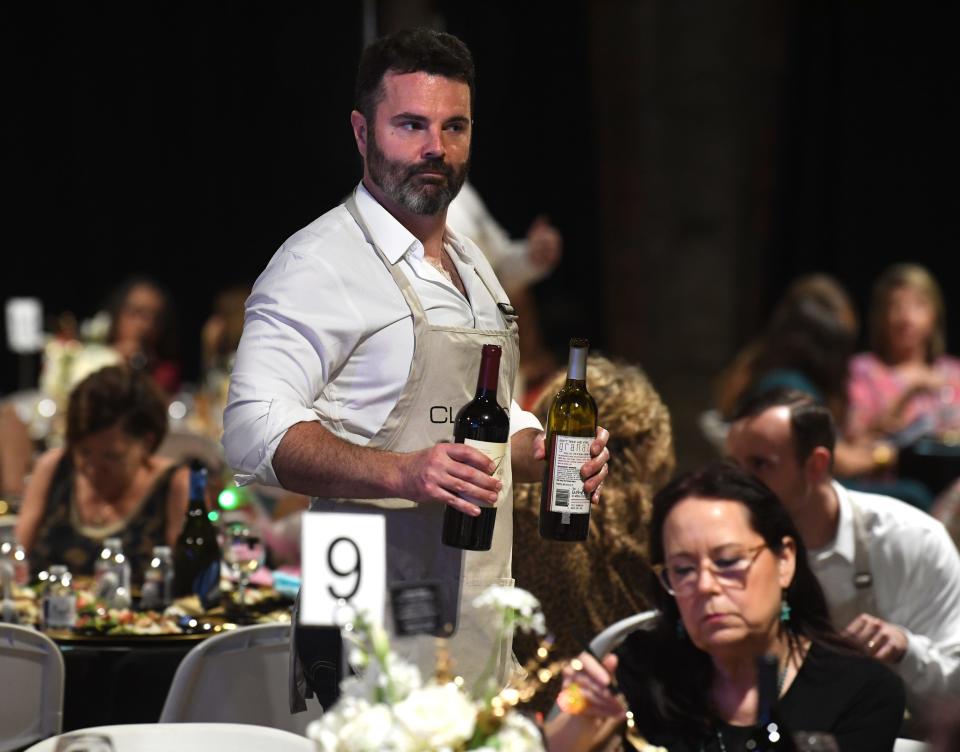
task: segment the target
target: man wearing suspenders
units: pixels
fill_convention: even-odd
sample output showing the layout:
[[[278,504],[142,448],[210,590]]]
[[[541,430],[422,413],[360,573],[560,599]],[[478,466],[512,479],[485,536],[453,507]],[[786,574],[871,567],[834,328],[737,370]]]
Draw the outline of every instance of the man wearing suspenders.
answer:
[[[929,699],[940,696],[960,696],[960,555],[942,524],[920,510],[890,497],[850,491],[832,479],[832,458],[836,433],[831,413],[803,392],[778,390],[759,397],[739,410],[726,441],[730,456],[768,485],[787,507],[807,547],[811,566],[824,590],[835,627],[856,641],[866,652],[891,665],[902,677],[907,691],[908,707],[916,711]]]
[[[363,179],[348,199],[285,241],[258,279],[249,298],[224,421],[224,448],[242,483],[256,480],[312,496],[311,510],[383,515],[386,519],[387,588],[429,583],[439,594],[440,624],[458,624],[451,646],[459,674],[474,677],[495,649],[508,656],[510,645],[498,642],[493,624],[468,608],[473,597],[491,584],[511,584],[512,514],[511,478],[529,482],[542,476],[544,448],[539,422],[511,400],[518,362],[517,318],[492,270],[475,245],[446,227],[446,209],[467,176],[471,141],[474,83],[473,62],[464,44],[449,34],[413,29],[383,38],[364,51],[358,73],[352,131],[363,162]],[[510,463],[499,482],[491,476],[494,463],[474,448],[451,443],[455,412],[472,398],[483,344],[498,344],[502,349],[499,394],[511,413]],[[465,552],[441,545],[441,525],[445,504],[472,515],[480,509],[465,498],[499,507],[493,546],[488,552]],[[582,472],[586,491],[596,502],[606,470],[608,432],[600,428]],[[430,671],[435,640],[415,637],[398,640],[398,649]],[[294,651],[307,667],[307,682],[323,681],[311,671],[323,663],[302,646]],[[305,688],[297,667],[293,707],[301,707]]]

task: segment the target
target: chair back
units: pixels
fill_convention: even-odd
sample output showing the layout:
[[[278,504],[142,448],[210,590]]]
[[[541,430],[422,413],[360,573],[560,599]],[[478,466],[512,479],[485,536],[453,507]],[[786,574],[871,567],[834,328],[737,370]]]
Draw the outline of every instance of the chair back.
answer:
[[[602,657],[613,650],[631,633],[639,629],[650,629],[654,626],[659,615],[659,610],[648,610],[625,618],[610,625],[595,636],[588,646],[590,651],[594,656]]]
[[[927,752],[932,748],[925,742],[907,738],[897,738],[893,748],[893,752]]]
[[[128,724],[93,727],[68,732],[59,737],[48,739],[29,748],[26,752],[54,752],[73,741],[72,749],[90,748],[95,740],[106,736],[115,750],[135,750],[139,752],[230,752],[316,752],[316,744],[309,739],[283,730],[246,724],[216,723],[179,723],[175,724]]]
[[[266,624],[244,627],[209,638],[192,649],[183,660],[176,671],[159,719],[160,723],[192,722],[253,724],[303,734],[307,725],[322,715],[324,709],[314,700],[308,701],[307,711],[295,714],[290,713],[288,702],[290,635],[290,624]]]
[[[62,726],[65,670],[63,658],[55,642],[45,635],[29,627],[0,623],[0,752],[21,749],[34,742],[60,733]]]

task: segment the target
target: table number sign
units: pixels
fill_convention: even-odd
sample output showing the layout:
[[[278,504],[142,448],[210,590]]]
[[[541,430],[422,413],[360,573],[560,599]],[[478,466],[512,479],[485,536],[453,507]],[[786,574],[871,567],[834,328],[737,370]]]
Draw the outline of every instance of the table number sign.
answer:
[[[5,307],[7,345],[10,350],[21,355],[38,352],[43,349],[44,342],[42,305],[39,299],[26,297],[15,297],[8,300]]]
[[[299,623],[308,626],[340,626],[355,611],[363,611],[373,623],[383,623],[386,582],[385,519],[381,515],[305,512],[302,516],[302,581]]]

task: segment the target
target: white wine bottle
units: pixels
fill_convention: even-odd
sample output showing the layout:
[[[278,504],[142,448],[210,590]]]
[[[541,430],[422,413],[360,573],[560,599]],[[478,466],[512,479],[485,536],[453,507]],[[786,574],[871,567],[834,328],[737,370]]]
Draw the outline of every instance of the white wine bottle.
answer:
[[[597,407],[586,386],[586,367],[589,344],[586,339],[571,339],[567,380],[554,399],[548,414],[546,433],[546,469],[542,486],[539,525],[541,538],[572,542],[586,540],[589,528],[590,499],[585,493],[580,472],[582,465],[590,459],[590,447],[596,435],[597,419]]]

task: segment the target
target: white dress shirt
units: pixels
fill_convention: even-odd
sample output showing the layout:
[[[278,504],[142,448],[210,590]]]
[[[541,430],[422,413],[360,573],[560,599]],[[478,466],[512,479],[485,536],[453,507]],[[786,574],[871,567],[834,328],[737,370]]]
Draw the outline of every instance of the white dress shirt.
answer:
[[[302,421],[318,421],[338,437],[364,446],[379,430],[398,400],[411,366],[414,344],[412,315],[396,283],[343,204],[331,210],[289,238],[275,254],[255,284],[247,303],[243,334],[237,351],[224,418],[223,444],[229,464],[238,471],[239,483],[257,481],[279,486],[272,465],[273,454],[288,428]],[[373,238],[391,263],[397,263],[413,286],[431,325],[493,329],[506,328],[505,319],[473,267],[488,264],[473,244],[447,229],[444,244],[464,284],[466,297],[425,260],[423,245],[370,195],[361,182],[356,194],[357,204]],[[541,428],[536,417],[511,403],[511,435],[524,428]]]
[[[829,604],[847,601],[854,597],[854,526],[850,502],[856,503],[861,512],[869,540],[868,553],[879,618],[903,629],[907,636],[908,646],[904,657],[895,667],[905,684],[909,698],[920,699],[947,693],[960,694],[960,555],[943,525],[925,513],[894,498],[847,490],[835,481],[833,487],[841,504],[837,534],[832,544],[822,549],[810,551],[810,563],[824,590]]]

